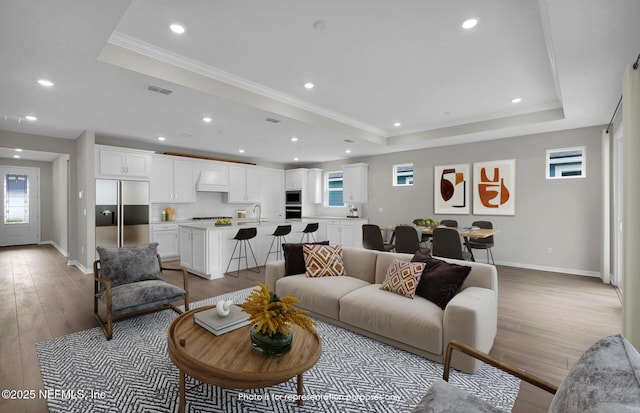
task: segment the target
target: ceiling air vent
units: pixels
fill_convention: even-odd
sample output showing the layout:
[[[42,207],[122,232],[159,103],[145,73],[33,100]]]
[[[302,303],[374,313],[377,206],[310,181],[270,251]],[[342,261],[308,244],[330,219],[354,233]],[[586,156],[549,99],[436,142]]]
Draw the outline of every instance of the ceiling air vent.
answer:
[[[264,119],[268,122],[270,122],[276,124],[281,122],[280,120],[273,118],[269,118],[271,117]]]
[[[163,88],[155,85],[148,85],[147,88],[150,91],[160,93],[166,95],[173,93],[173,91],[168,89]]]
[[[344,139],[344,142],[349,143],[354,143],[354,140],[348,139]]]

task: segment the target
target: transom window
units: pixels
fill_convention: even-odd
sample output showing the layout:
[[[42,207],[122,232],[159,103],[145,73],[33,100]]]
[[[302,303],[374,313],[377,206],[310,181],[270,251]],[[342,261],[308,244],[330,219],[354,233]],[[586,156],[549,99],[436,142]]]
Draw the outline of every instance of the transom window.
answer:
[[[5,205],[4,224],[19,224],[29,223],[29,181],[27,175],[13,174],[6,174],[4,182],[4,193]]]
[[[393,186],[413,186],[413,163],[408,163],[404,164],[393,165]]]
[[[332,172],[327,172],[325,175],[325,182],[327,206],[330,207],[344,207],[343,194],[343,171],[334,171]]]
[[[576,178],[586,177],[585,147],[574,147],[572,148],[551,149],[546,151],[546,178],[549,179]]]

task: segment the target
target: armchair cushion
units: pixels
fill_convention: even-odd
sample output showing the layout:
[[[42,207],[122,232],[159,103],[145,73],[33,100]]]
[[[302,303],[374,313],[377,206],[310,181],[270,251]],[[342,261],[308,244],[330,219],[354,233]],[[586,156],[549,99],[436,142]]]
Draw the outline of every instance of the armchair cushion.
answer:
[[[494,407],[487,402],[459,388],[438,378],[432,385],[420,402],[412,411],[412,413],[457,413],[461,412],[494,413],[504,413],[503,411]]]
[[[158,243],[153,243],[132,247],[112,248],[96,247],[100,258],[100,277],[111,281],[111,286],[114,287],[125,284],[148,280],[162,280],[162,276],[159,262],[157,256],[157,249]]]
[[[578,360],[571,369],[558,389],[548,412],[640,412],[640,354],[628,341],[618,334],[601,339],[588,349]]]
[[[112,310],[115,314],[146,310],[146,309],[169,303],[183,299],[186,292],[181,288],[160,280],[147,280],[134,283],[124,284],[118,286],[112,289]],[[103,301],[107,292],[104,291],[97,296]]]

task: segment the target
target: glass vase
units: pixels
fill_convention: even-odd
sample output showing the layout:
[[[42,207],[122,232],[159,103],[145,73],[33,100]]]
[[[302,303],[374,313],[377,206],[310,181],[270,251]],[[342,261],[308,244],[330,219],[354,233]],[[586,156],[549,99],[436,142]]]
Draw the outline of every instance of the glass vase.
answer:
[[[279,332],[271,336],[258,331],[256,325],[254,325],[251,330],[250,335],[253,348],[262,353],[269,355],[279,356],[287,353],[291,350],[292,344],[292,335],[291,331],[286,335]]]

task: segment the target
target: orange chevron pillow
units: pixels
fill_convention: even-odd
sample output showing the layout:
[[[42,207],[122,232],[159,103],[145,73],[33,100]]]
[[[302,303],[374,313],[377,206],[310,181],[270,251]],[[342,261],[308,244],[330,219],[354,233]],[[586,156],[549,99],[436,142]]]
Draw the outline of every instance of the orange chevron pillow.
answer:
[[[316,245],[304,244],[303,248],[306,270],[306,277],[313,277],[336,276],[344,275],[344,269],[342,247],[341,245]]]
[[[395,259],[389,267],[382,285],[381,289],[399,294],[407,297],[413,299],[425,265],[424,263],[408,262]]]

